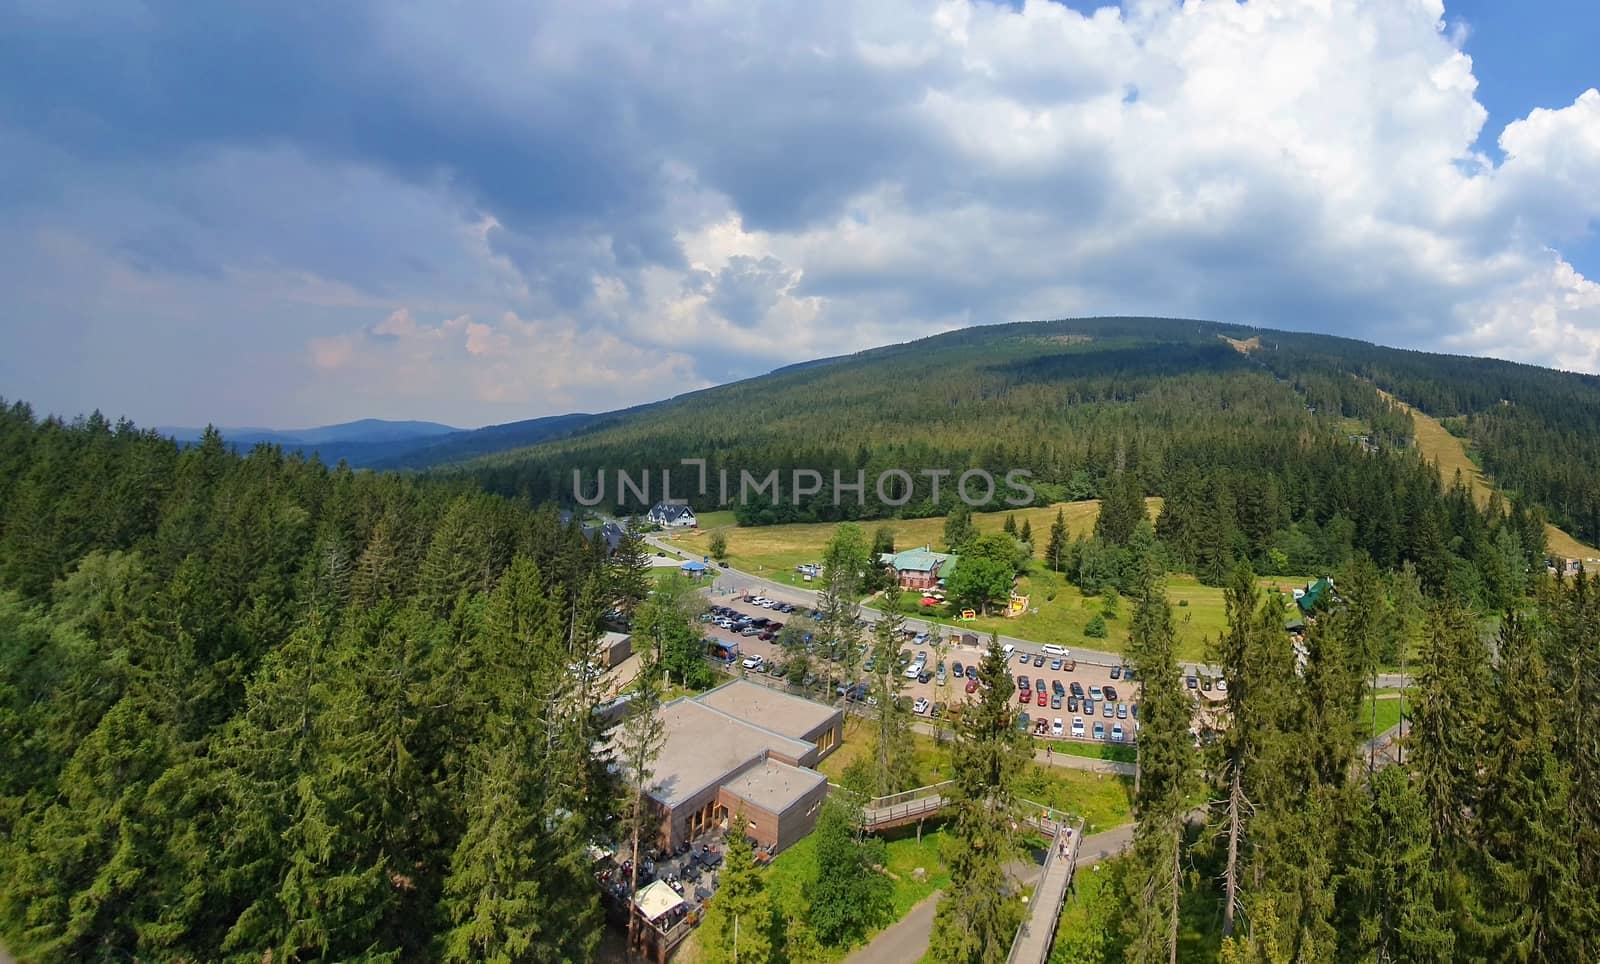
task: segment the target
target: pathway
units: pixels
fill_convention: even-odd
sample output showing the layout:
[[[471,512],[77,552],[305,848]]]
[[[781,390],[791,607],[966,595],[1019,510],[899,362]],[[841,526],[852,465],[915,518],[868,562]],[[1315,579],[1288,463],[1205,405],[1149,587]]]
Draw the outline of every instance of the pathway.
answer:
[[[1060,852],[1059,840],[1052,841],[1052,848],[1047,858],[1030,903],[1028,920],[1022,925],[1014,942],[1008,960],[1017,964],[1043,964],[1048,956],[1063,903],[1076,866],[1080,846],[1083,840],[1081,833],[1074,833],[1065,853]]]
[[[902,919],[879,933],[865,946],[857,950],[844,959],[846,964],[901,964],[918,961],[927,953],[938,902],[943,892],[936,892],[914,906]]]

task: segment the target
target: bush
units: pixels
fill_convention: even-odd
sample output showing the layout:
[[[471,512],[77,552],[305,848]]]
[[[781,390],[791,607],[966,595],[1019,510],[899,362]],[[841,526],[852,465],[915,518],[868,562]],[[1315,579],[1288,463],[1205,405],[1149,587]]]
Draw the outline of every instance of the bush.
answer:
[[[1105,638],[1107,635],[1107,628],[1105,619],[1102,615],[1097,614],[1089,620],[1084,629],[1085,636],[1093,638]]]
[[[1177,602],[1178,607],[1186,607],[1189,605],[1189,601],[1186,599],[1181,599]]]

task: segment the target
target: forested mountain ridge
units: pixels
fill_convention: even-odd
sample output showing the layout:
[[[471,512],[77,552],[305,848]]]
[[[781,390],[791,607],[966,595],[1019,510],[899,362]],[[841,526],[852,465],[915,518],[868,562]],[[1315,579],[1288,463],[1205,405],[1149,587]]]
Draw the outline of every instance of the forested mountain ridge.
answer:
[[[886,468],[1025,468],[1033,473],[1038,502],[1104,496],[1119,471],[1132,472],[1147,495],[1172,496],[1193,480],[1250,468],[1257,482],[1276,474],[1303,490],[1329,477],[1332,464],[1364,450],[1347,436],[1365,433],[1382,454],[1406,447],[1411,420],[1379,396],[1383,389],[1462,431],[1510,501],[1541,510],[1584,542],[1600,540],[1600,379],[1513,363],[1391,349],[1343,338],[1171,319],[1097,318],[971,328],[799,366],[648,406],[534,448],[497,453],[447,471],[466,473],[494,492],[571,502],[575,469],[591,482],[595,470],[675,470],[673,494],[709,509],[718,495],[699,496],[680,458],[705,457],[713,479],[719,468],[756,474],[799,467],[819,469],[828,483],[819,496],[800,505],[746,506],[739,517],[744,524],[944,514],[954,499],[947,485],[936,505],[924,480],[903,509],[880,504],[869,482]],[[865,503],[832,507],[831,471],[851,480],[863,469],[869,481]],[[1367,507],[1352,502],[1339,508],[1357,525]],[[1314,497],[1289,498],[1296,519]],[[1338,510],[1319,515],[1324,525]]]

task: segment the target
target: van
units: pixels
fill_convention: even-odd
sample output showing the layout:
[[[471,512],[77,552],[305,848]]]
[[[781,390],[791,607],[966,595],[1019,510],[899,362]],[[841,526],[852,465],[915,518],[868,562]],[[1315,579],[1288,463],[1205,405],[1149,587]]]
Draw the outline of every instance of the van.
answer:
[[[1013,644],[1005,644],[1002,649],[1004,657],[1009,661],[1012,656],[1014,655],[1016,648]]]
[[[1044,644],[1040,648],[1044,655],[1054,657],[1065,657],[1069,655],[1069,649],[1055,644]]]

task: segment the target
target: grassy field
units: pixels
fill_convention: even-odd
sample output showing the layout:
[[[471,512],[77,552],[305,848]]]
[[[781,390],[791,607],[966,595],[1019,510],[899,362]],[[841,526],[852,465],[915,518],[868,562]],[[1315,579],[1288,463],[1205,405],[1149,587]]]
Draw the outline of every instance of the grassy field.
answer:
[[[1370,697],[1364,705],[1360,721],[1363,734],[1368,734],[1368,723],[1374,719],[1374,705],[1376,714],[1376,723],[1371,725],[1371,735],[1375,736],[1397,725],[1401,718],[1401,701],[1397,694]],[[1407,704],[1408,711],[1412,707],[1408,699]]]
[[[1136,762],[1137,753],[1134,747],[1130,746],[1105,743],[1085,743],[1074,741],[1058,741],[1051,744],[1053,752],[1092,759],[1131,763]]]
[[[850,765],[870,751],[872,723],[868,718],[851,715],[846,717],[843,742],[839,748],[821,762],[818,769],[836,784]],[[950,779],[951,773],[948,750],[923,733],[912,731],[916,780],[915,786],[927,786]]]
[[[728,561],[733,568],[797,586],[807,585],[793,570],[800,564],[821,562],[822,551],[836,529],[837,523],[797,524],[738,528],[730,511],[703,513],[698,530],[672,535],[671,543],[696,559],[707,553],[712,531],[720,531],[728,541]],[[1063,512],[1071,537],[1091,532],[1099,510],[1098,499],[1004,512],[974,513],[973,520],[980,532],[1000,531],[1006,516],[1015,513],[1019,527],[1026,519],[1032,526],[1036,546],[1041,553],[1058,509]],[[900,549],[924,545],[943,547],[944,516],[919,519],[866,521],[859,523],[869,536],[882,525],[895,531],[895,543]],[[1153,498],[1146,501],[1151,518],[1158,515],[1163,501]]]
[[[1436,462],[1443,479],[1448,485],[1459,470],[1479,507],[1487,504],[1493,485],[1470,456],[1463,441],[1450,433],[1439,421],[1381,391],[1380,395],[1396,403],[1412,415],[1416,428],[1416,443],[1421,454],[1425,459]],[[1572,559],[1600,558],[1600,550],[1582,543],[1555,525],[1546,524],[1547,549],[1556,556]]]

